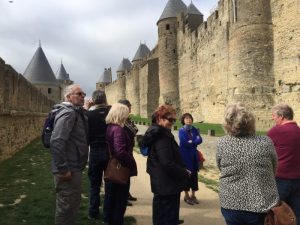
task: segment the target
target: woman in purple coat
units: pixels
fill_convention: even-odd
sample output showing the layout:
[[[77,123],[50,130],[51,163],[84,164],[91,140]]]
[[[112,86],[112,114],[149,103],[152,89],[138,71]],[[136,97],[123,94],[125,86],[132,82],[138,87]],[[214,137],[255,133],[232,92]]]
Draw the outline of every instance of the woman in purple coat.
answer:
[[[196,204],[200,204],[196,197],[195,193],[198,189],[198,180],[199,162],[199,158],[197,150],[197,145],[202,144],[202,139],[197,129],[192,126],[193,119],[192,114],[186,113],[181,116],[181,122],[183,126],[179,131],[180,151],[182,157],[187,169],[191,171],[191,175],[188,183],[184,191],[185,191],[184,201],[191,205]],[[190,188],[191,190],[191,194],[189,194]]]
[[[124,127],[125,122],[129,115],[129,111],[128,107],[119,103],[115,103],[117,104],[113,104],[106,118],[106,122],[108,125],[106,133],[106,140],[113,157],[114,157],[124,166],[130,169],[132,177],[137,175],[137,168],[136,163],[131,152],[133,148],[129,137]],[[126,210],[127,202],[129,191],[129,178],[126,185],[114,183],[110,181],[106,182],[105,189],[104,214],[104,220],[110,225],[124,225],[124,215]]]

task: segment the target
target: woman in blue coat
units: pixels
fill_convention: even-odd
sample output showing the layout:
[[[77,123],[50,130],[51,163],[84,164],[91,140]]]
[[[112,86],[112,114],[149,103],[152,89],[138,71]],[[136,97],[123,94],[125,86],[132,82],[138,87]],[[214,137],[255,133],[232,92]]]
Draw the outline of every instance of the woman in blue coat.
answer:
[[[184,191],[185,191],[184,201],[191,205],[196,204],[200,204],[196,197],[195,193],[198,189],[198,180],[199,162],[199,158],[197,150],[197,145],[202,144],[202,139],[197,129],[192,126],[193,122],[193,118],[191,114],[186,113],[181,116],[181,122],[183,126],[179,131],[180,149],[181,155],[185,164],[187,169],[191,171],[191,175],[188,183]],[[191,189],[191,194],[188,193]]]

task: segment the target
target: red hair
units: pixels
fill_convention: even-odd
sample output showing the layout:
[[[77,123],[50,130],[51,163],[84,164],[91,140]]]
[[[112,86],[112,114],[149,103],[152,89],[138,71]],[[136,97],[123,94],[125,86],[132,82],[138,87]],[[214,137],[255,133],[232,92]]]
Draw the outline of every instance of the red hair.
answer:
[[[176,116],[176,112],[174,108],[170,105],[165,104],[160,106],[155,110],[154,115],[154,116],[156,123],[159,119],[160,118],[167,118],[171,115],[175,114]]]

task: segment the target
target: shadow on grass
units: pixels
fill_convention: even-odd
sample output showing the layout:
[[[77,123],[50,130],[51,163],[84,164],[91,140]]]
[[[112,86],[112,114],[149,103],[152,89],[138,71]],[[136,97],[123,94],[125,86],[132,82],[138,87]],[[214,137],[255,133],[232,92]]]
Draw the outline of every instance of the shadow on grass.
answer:
[[[34,141],[16,154],[11,158],[0,163],[0,225],[22,225],[26,224],[35,225],[53,225],[54,221],[55,199],[55,194],[54,190],[53,177],[51,173],[51,159],[49,149],[45,149],[42,145],[39,139]],[[96,222],[87,220],[88,204],[88,185],[87,170],[84,170],[83,189],[81,205],[76,225],[103,224],[101,221]],[[135,218],[131,217],[125,217],[125,225],[132,225],[136,224]]]

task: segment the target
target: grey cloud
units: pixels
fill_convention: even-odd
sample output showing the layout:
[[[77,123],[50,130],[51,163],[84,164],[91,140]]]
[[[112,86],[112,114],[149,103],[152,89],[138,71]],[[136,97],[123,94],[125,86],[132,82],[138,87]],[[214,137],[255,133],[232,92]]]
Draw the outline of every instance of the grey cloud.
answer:
[[[105,68],[111,67],[115,76],[116,70],[123,57],[132,59],[138,47],[140,42],[145,42],[150,49],[154,47],[157,41],[157,30],[156,23],[160,16],[167,2],[167,0],[73,0],[14,0],[13,4],[5,1],[0,1],[1,14],[0,21],[0,57],[13,66],[18,72],[23,73],[38,46],[38,40],[41,39],[43,49],[49,61],[54,73],[56,73],[62,59],[66,69],[69,74],[71,79],[82,85],[89,95],[95,88],[95,84]],[[217,0],[194,0],[193,2],[206,17],[210,9],[217,4]],[[185,4],[189,4],[191,0],[184,0]]]

